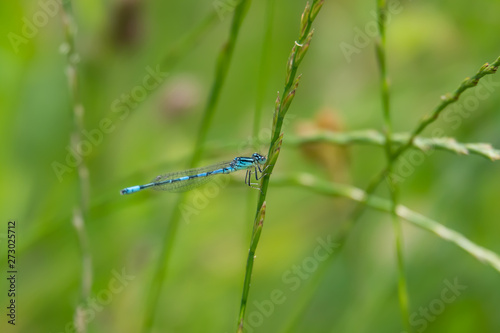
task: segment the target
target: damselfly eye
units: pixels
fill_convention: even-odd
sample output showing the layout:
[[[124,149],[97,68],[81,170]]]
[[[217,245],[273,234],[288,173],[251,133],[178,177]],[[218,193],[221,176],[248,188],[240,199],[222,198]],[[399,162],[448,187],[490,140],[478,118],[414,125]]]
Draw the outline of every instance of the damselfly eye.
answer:
[[[266,157],[257,153],[254,153],[252,156],[253,159],[258,162],[261,163],[266,161]]]

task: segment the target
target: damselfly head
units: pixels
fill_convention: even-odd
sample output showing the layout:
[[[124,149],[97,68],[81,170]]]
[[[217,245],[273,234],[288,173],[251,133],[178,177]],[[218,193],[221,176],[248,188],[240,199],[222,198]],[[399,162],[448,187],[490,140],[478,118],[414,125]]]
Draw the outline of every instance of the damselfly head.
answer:
[[[267,158],[264,156],[257,153],[254,153],[252,156],[253,159],[260,164],[264,164],[266,162]]]

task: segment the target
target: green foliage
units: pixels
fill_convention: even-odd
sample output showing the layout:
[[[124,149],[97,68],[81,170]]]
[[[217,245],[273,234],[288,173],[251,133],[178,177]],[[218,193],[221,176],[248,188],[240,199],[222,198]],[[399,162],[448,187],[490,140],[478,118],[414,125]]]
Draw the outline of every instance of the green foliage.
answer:
[[[483,1],[475,6],[466,1],[420,2],[218,1],[210,2],[121,1],[104,6],[95,2],[5,2],[0,7],[4,37],[1,47],[0,113],[3,222],[15,218],[18,224],[19,294],[17,332],[200,332],[283,332],[444,332],[500,332],[498,277],[500,266],[498,191],[500,180],[497,162],[500,157],[498,75],[494,75],[500,62],[492,43],[498,36],[500,3]],[[259,190],[246,189],[240,176],[222,177],[213,185],[180,195],[149,192],[120,197],[121,188],[149,181],[154,175],[252,154],[256,151],[269,156]],[[4,320],[0,325],[2,332],[13,329]],[[455,91],[445,95],[469,73]],[[475,72],[481,63],[497,58]],[[421,314],[427,308],[433,319]],[[5,278],[0,289],[8,290]]]

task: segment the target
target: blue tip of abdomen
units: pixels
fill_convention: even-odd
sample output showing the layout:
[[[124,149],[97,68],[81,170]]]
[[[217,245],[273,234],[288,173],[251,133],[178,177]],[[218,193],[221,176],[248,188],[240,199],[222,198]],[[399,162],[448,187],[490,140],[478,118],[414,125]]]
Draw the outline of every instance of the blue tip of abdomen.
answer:
[[[140,186],[131,186],[133,187],[129,187],[122,190],[120,192],[122,195],[127,194],[129,194],[137,192],[142,189],[141,188]]]

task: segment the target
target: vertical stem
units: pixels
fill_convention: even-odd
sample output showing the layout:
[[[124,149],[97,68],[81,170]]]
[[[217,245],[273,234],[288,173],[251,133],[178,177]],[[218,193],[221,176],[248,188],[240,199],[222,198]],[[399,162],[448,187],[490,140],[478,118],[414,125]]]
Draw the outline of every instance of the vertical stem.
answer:
[[[86,313],[87,309],[83,308],[90,296],[92,281],[92,260],[89,247],[88,238],[85,231],[84,219],[81,211],[78,207],[74,209],[72,223],[76,231],[82,257],[82,270],[81,293],[81,304],[76,307],[74,318],[74,325],[77,333],[83,333],[87,331],[87,322]]]
[[[394,162],[392,151],[392,128],[390,110],[390,95],[387,71],[386,50],[386,9],[387,4],[385,0],[377,0],[377,16],[379,32],[379,37],[376,42],[376,51],[380,75],[381,95],[384,124],[385,143],[385,147],[387,162],[388,178],[388,183],[391,199],[391,214],[395,238],[395,249],[397,258],[398,276],[398,291],[400,308],[403,324],[407,332],[411,332],[411,327],[409,324],[408,295],[407,291],[402,248],[403,241],[402,236],[401,225],[396,212],[396,208],[398,203],[398,188],[392,181],[392,173]]]
[[[376,41],[376,50],[377,58],[380,74],[380,83],[382,106],[384,125],[384,132],[386,139],[385,145],[387,158],[389,164],[393,164],[390,158],[392,147],[392,127],[390,115],[390,98],[388,78],[387,74],[386,55],[386,49],[385,51],[386,43],[385,25],[386,15],[386,4],[385,0],[377,0],[377,14],[379,33],[378,39]]]
[[[292,102],[299,82],[300,76],[296,77],[297,71],[300,64],[308,50],[313,34],[311,27],[314,20],[322,7],[324,0],[313,0],[312,4],[308,1],[301,18],[299,38],[295,42],[287,63],[285,85],[281,98],[277,97],[273,122],[272,136],[268,152],[264,175],[261,182],[260,191],[255,218],[256,223],[262,215],[263,220],[262,210],[265,205],[269,180],[280,153],[283,135],[281,131],[284,118],[290,105]],[[243,293],[241,301],[237,333],[243,332],[243,326],[253,266],[253,258],[249,253],[243,287]],[[250,249],[255,253],[257,244],[255,241],[257,233],[260,235],[261,229],[255,222],[252,235]]]
[[[253,232],[248,255],[247,260],[246,270],[243,290],[242,295],[240,311],[239,315],[237,332],[242,333],[244,324],[244,316],[246,308],[250,286],[251,274],[252,273],[255,256],[256,249],[259,241],[263,225],[266,209],[266,205],[265,201],[259,210],[255,220],[254,225]]]
[[[84,128],[84,115],[85,111],[81,100],[78,83],[78,68],[79,56],[76,50],[75,41],[76,30],[73,15],[72,4],[70,0],[65,0],[63,4],[62,19],[65,36],[64,50],[67,57],[67,68],[66,72],[67,76],[69,89],[71,94],[73,122],[73,130],[71,134],[70,143],[73,150],[76,152],[81,141],[81,134]],[[81,304],[82,304],[89,298],[92,284],[92,262],[87,238],[85,228],[85,220],[87,216],[89,201],[89,173],[83,156],[77,167],[78,183],[78,197],[72,220],[73,225],[77,234],[82,258]],[[85,316],[85,311],[80,304],[75,311],[74,325],[78,333],[87,332]]]

